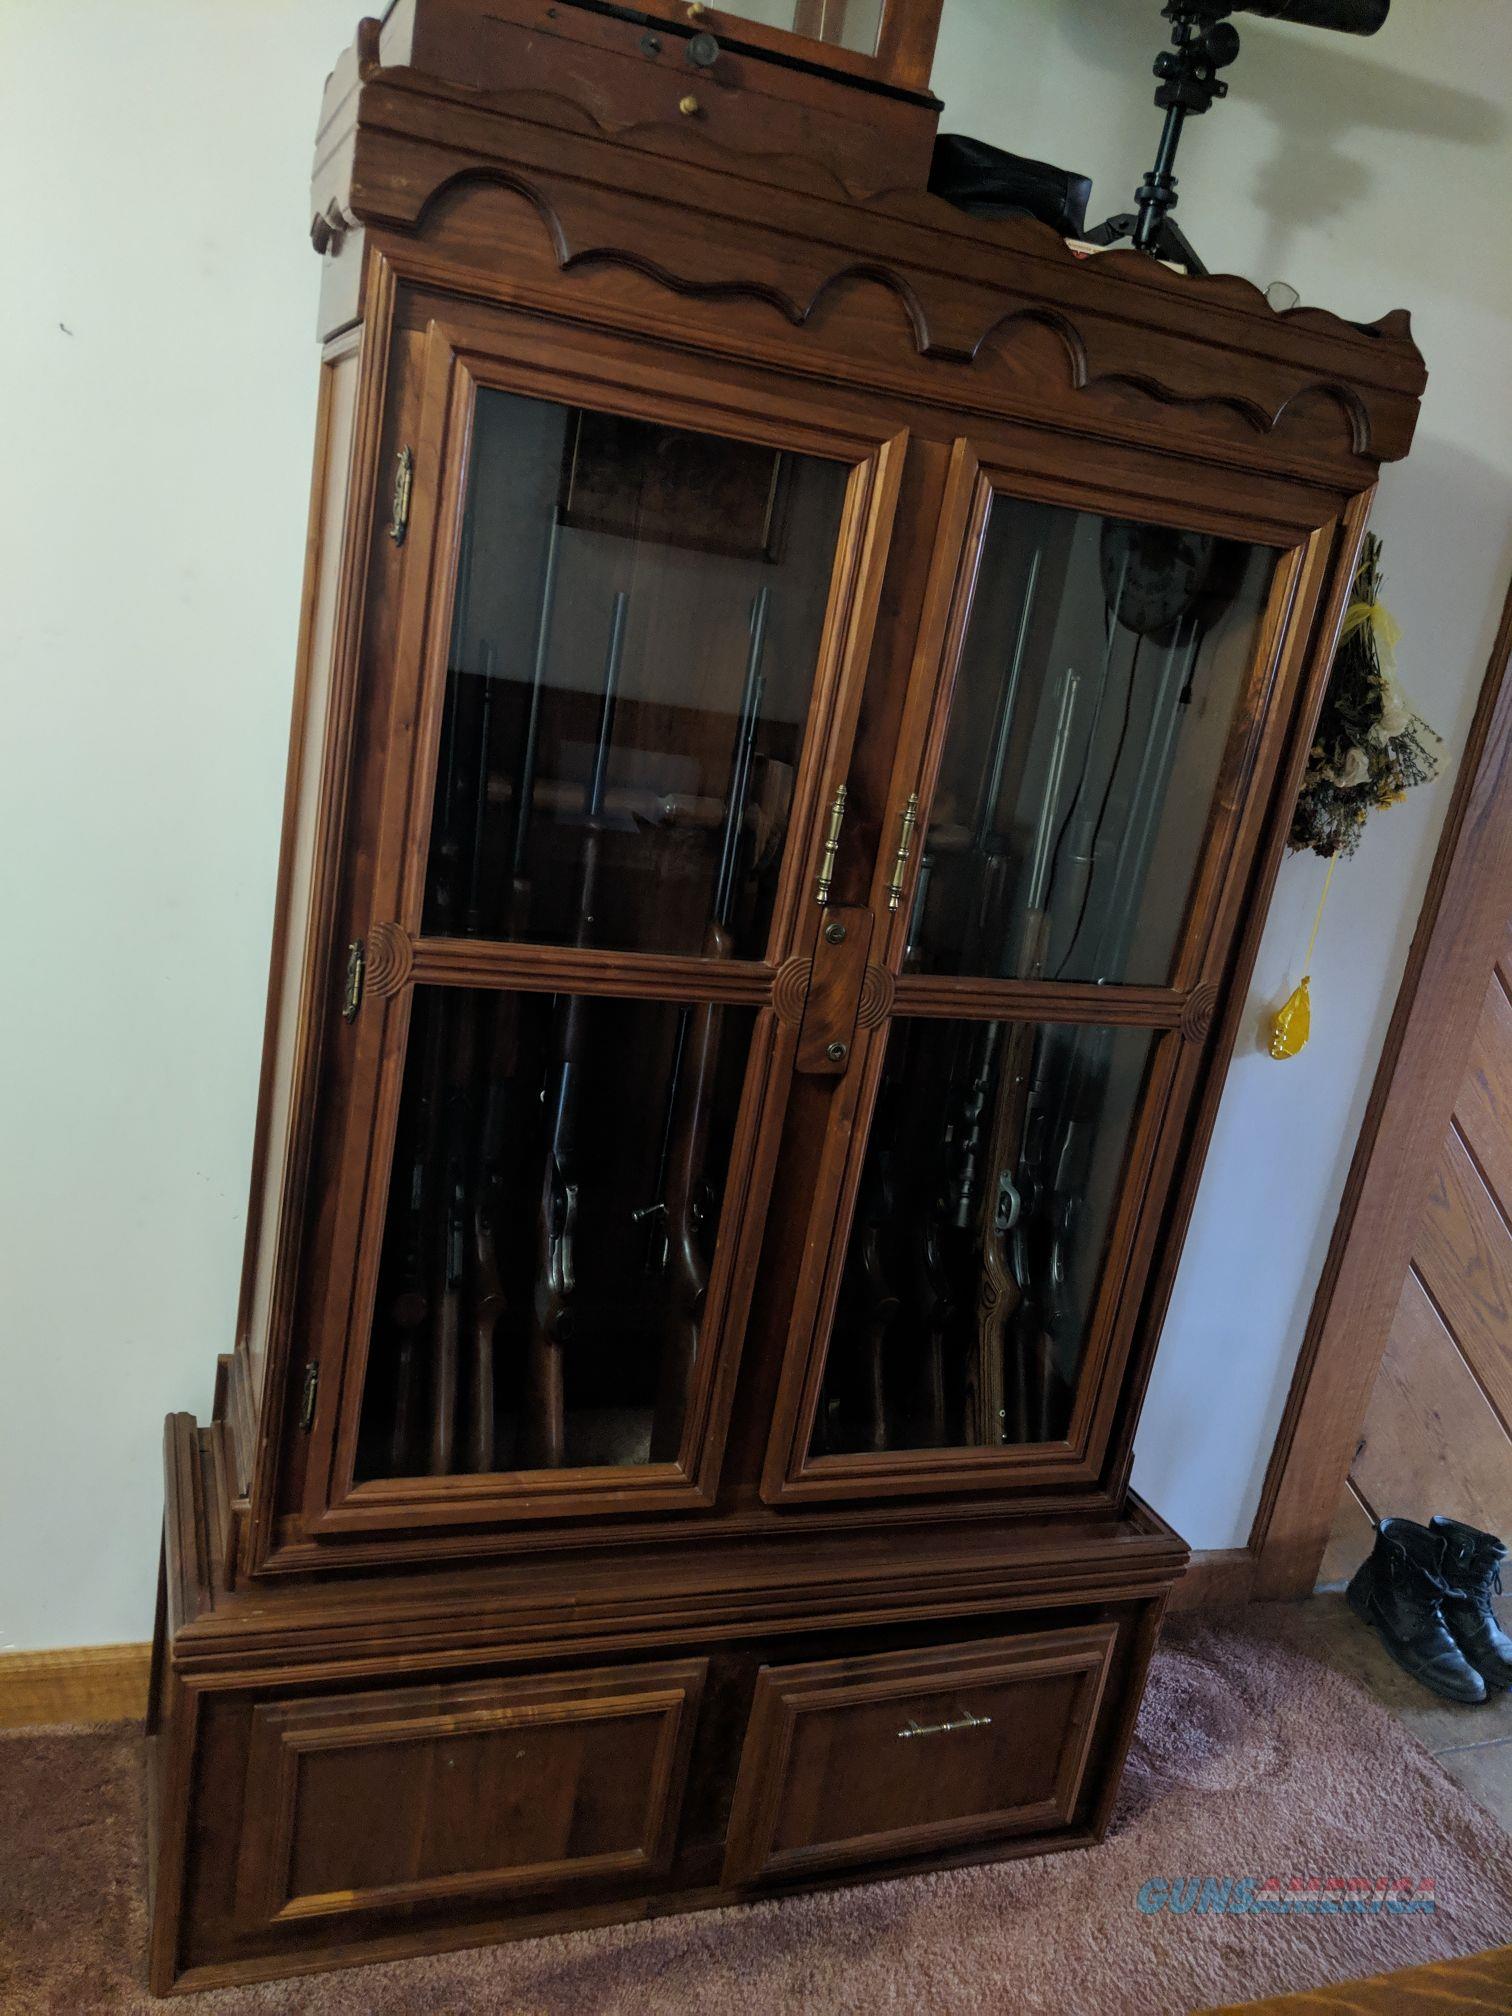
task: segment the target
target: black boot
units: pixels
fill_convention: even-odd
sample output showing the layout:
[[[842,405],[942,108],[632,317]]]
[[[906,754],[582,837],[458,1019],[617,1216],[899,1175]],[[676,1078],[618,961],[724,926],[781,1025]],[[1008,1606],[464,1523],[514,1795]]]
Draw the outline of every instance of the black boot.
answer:
[[[1358,1616],[1376,1631],[1389,1654],[1406,1671],[1434,1693],[1461,1704],[1484,1701],[1486,1684],[1464,1655],[1445,1622],[1442,1604],[1460,1593],[1444,1579],[1443,1562],[1447,1544],[1442,1536],[1406,1519],[1388,1518],[1379,1523],[1372,1553],[1359,1568],[1348,1586],[1347,1601]]]
[[[1512,1688],[1512,1640],[1500,1627],[1492,1603],[1493,1594],[1501,1594],[1500,1568],[1509,1551],[1498,1537],[1445,1517],[1434,1517],[1430,1529],[1445,1541],[1445,1577],[1460,1594],[1444,1599],[1443,1608],[1445,1622],[1469,1663],[1475,1667],[1489,1686],[1502,1689]]]

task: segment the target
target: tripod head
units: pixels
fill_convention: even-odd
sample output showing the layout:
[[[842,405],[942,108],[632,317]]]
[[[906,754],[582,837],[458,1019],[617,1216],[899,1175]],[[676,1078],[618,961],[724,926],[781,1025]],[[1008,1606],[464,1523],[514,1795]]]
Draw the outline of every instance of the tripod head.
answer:
[[[1156,163],[1136,194],[1137,211],[1113,218],[1087,235],[1092,243],[1111,244],[1130,237],[1136,249],[1173,259],[1198,273],[1206,271],[1169,215],[1177,203],[1174,160],[1186,116],[1203,114],[1228,94],[1228,84],[1219,76],[1240,54],[1240,37],[1229,16],[1242,13],[1356,35],[1376,34],[1387,18],[1391,0],[1167,0],[1162,16],[1172,23],[1172,48],[1161,53],[1154,66],[1158,84],[1154,104],[1167,115]]]

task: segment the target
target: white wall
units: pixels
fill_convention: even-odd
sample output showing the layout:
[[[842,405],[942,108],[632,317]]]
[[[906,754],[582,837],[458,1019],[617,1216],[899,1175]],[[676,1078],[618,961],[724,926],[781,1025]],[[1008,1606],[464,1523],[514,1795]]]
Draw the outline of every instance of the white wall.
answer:
[[[0,1040],[0,1231],[4,1319],[0,1422],[0,1647],[137,1640],[150,1630],[164,1412],[207,1409],[214,1354],[231,1340],[246,1190],[313,419],[316,263],[305,242],[307,168],[321,84],[360,12],[357,1],[8,0],[0,30],[0,175],[11,192],[0,340],[8,395],[0,507],[0,654],[7,694],[0,846],[11,935]],[[1228,104],[1191,133],[1180,217],[1213,265],[1291,280],[1307,297],[1365,317],[1408,303],[1435,375],[1414,462],[1388,476],[1381,509],[1408,684],[1453,745],[1463,732],[1511,556],[1512,408],[1502,384],[1512,300],[1500,211],[1512,166],[1508,119],[1477,87],[1512,74],[1512,23],[1501,0],[1423,9],[1405,1],[1375,46],[1255,24]],[[1254,1500],[1444,803],[1444,786],[1390,816],[1338,879],[1315,975],[1318,1032],[1306,1056],[1282,1068],[1249,1053],[1236,1064],[1141,1439],[1140,1487],[1199,1545],[1240,1541]],[[937,80],[951,126],[1095,172],[1098,211],[1123,205],[1155,138],[1146,74],[1161,37],[1156,0],[949,0]],[[1305,862],[1287,868],[1258,973],[1257,1005],[1289,986],[1320,878]]]

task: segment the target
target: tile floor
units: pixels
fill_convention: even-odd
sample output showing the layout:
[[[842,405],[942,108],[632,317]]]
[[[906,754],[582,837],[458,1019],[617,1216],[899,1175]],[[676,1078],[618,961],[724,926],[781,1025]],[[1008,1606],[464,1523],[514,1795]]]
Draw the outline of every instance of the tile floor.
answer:
[[[1341,1592],[1317,1593],[1298,1613],[1316,1654],[1337,1670],[1355,1678],[1423,1743],[1474,1799],[1512,1833],[1512,1693],[1493,1692],[1484,1704],[1463,1706],[1440,1700],[1419,1686],[1392,1661],[1375,1636],[1350,1613]]]

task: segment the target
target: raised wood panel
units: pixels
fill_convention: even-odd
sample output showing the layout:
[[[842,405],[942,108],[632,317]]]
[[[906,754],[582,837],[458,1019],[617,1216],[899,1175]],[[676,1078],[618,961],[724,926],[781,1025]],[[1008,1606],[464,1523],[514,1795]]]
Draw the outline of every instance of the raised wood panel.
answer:
[[[1505,1215],[1512,1213],[1512,1002],[1500,968],[1493,973],[1471,1051],[1467,1073],[1456,1102],[1455,1121],[1489,1188]]]
[[[1118,1628],[1106,1625],[902,1653],[761,1670],[734,1799],[724,1881],[742,1883],[986,1841],[1015,1832],[1069,1826],[1082,1792],[1097,1717]]]
[[[1512,1235],[1456,1132],[1450,1131],[1432,1178],[1414,1258],[1417,1274],[1504,1421],[1512,1422]]]
[[[1403,1516],[1423,1523],[1436,1514],[1447,1514],[1496,1533],[1512,1530],[1512,1442],[1414,1272],[1409,1274],[1371,1401],[1351,1482],[1379,1516]]]
[[[706,1662],[696,1660],[540,1678],[451,1684],[260,1706],[253,1716],[237,1895],[238,1916],[247,1925],[656,1873],[669,1863]]]

